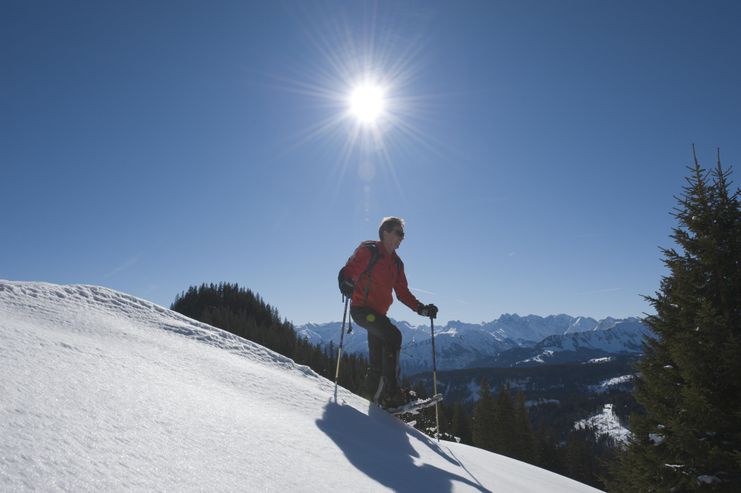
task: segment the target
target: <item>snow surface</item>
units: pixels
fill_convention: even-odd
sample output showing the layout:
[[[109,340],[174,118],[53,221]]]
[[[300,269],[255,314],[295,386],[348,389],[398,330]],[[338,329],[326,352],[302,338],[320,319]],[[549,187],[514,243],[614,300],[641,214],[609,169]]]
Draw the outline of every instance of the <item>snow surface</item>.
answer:
[[[537,355],[533,357],[520,361],[518,361],[515,365],[525,364],[530,362],[545,363],[545,361],[553,356],[554,352],[553,350],[545,350]]]
[[[593,358],[586,362],[588,364],[598,364],[610,362],[614,360],[614,357],[609,357]]]
[[[613,388],[623,386],[632,382],[637,376],[630,374],[632,375],[627,375],[616,377],[611,378],[603,381],[597,385],[589,386],[590,391],[594,392],[599,394],[608,392]]]
[[[621,425],[618,416],[614,413],[613,404],[607,403],[604,407],[601,413],[584,420],[577,421],[574,425],[575,429],[593,428],[595,436],[607,435],[618,444],[627,444],[631,436],[631,432],[626,428]]]
[[[593,492],[599,490],[530,465],[458,443],[437,442],[342,388],[338,393],[339,403],[334,400],[333,383],[288,359],[260,346],[132,296],[99,287],[0,281],[0,491],[274,491],[323,492],[327,491],[524,492]]]

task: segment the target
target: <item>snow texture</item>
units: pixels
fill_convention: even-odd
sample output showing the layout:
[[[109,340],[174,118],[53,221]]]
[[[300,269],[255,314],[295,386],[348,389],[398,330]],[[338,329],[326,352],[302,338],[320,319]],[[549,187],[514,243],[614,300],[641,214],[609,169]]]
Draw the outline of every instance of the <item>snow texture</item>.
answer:
[[[584,420],[580,420],[574,424],[574,429],[579,429],[592,428],[596,436],[607,435],[618,444],[627,444],[631,436],[631,432],[620,424],[620,422],[613,409],[613,404],[605,404],[601,413]]]
[[[650,433],[648,436],[649,440],[652,443],[656,446],[660,445],[664,442],[665,438],[663,435],[658,434],[654,433]]]
[[[614,388],[620,388],[630,384],[637,377],[634,375],[626,375],[622,376],[611,378],[604,381],[597,385],[589,386],[590,391],[600,394],[605,393],[609,391]]]
[[[606,363],[610,362],[614,360],[614,357],[602,357],[600,358],[594,358],[587,361],[587,364],[597,364]]]
[[[260,346],[132,296],[99,287],[0,281],[0,491],[271,491],[324,492],[328,491],[523,492],[592,492],[597,490],[553,473],[482,450],[455,443],[435,441],[342,388],[335,403],[332,382],[282,356]]]

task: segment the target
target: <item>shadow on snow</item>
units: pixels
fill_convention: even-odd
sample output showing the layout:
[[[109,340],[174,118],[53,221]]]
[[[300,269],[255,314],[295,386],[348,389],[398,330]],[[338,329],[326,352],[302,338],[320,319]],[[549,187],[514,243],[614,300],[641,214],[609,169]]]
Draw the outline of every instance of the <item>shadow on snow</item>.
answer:
[[[414,459],[420,456],[410,443],[409,437],[412,433],[447,461],[458,467],[463,467],[460,463],[445,454],[435,441],[408,427],[390,416],[384,411],[371,404],[368,416],[351,407],[330,401],[325,407],[322,417],[316,421],[317,427],[335,442],[353,466],[380,484],[397,492],[452,492],[452,482],[457,481],[483,492],[489,491],[477,482],[428,464],[416,465]]]

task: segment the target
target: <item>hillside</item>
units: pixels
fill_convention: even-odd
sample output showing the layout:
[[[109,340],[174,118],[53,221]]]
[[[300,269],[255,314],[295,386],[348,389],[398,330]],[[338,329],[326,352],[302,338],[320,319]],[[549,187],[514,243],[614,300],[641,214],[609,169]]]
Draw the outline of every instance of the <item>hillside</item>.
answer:
[[[104,288],[0,281],[0,448],[0,491],[131,491],[424,491],[589,492],[598,490],[541,469],[465,445],[443,442],[439,444],[342,388],[335,403],[332,383],[307,368],[260,346],[148,302]]]

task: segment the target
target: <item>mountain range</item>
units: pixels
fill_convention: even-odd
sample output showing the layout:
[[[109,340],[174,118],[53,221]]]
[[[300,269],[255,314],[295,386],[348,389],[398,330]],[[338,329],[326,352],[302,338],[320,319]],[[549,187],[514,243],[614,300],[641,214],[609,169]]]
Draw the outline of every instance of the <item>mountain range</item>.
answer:
[[[642,353],[642,342],[645,336],[651,336],[650,329],[637,318],[618,319],[610,317],[599,320],[588,317],[573,317],[565,314],[546,316],[506,314],[493,321],[479,324],[452,321],[435,329],[436,362],[438,369],[446,370],[485,367],[537,366],[550,363],[583,362],[596,358],[614,355],[637,355]],[[412,325],[407,322],[391,320],[402,333],[402,370],[408,374],[429,370],[432,366],[432,341],[430,325]],[[307,324],[296,327],[297,333],[314,344],[338,346],[340,336],[341,322],[332,322],[323,324]],[[343,351],[353,353],[367,354],[367,339],[365,330],[353,324],[351,332],[345,334]]]

